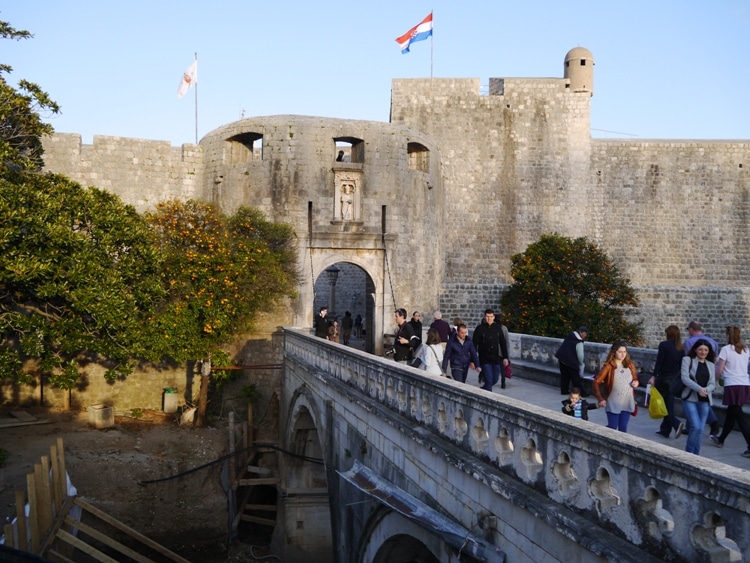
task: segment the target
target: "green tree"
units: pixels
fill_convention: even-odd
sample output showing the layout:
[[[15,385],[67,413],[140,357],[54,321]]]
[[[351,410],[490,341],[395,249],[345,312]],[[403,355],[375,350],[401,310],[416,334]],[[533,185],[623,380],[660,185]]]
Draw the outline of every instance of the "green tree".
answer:
[[[80,368],[88,362],[99,362],[108,367],[105,377],[113,379],[131,372],[132,359],[144,356],[148,352],[142,337],[143,327],[153,305],[165,295],[159,279],[160,259],[147,223],[131,206],[124,205],[116,196],[94,188],[85,188],[63,176],[30,172],[10,172],[0,179],[0,372],[24,382],[31,379],[24,366],[34,365],[43,373],[50,374],[51,383],[70,390],[78,380]]]
[[[298,282],[293,231],[289,225],[268,222],[259,210],[243,207],[229,218],[212,205],[192,200],[186,202],[172,201],[159,204],[154,212],[146,215],[156,234],[157,244],[164,258],[162,278],[167,294],[150,326],[150,344],[161,356],[179,361],[216,359],[221,347],[249,328],[258,313],[270,310],[282,297],[294,295]],[[206,372],[202,378],[198,425],[203,423],[209,378]]]
[[[643,344],[641,322],[628,322],[625,314],[626,308],[638,307],[637,296],[629,281],[603,252],[586,238],[572,239],[555,234],[547,234],[528,247],[525,252],[512,256],[511,274],[515,282],[501,295],[502,321],[514,331],[551,337],[564,337],[569,331],[582,324],[589,328],[591,338],[600,342],[611,342],[621,338],[636,346]]]
[[[19,80],[18,89],[7,83],[6,77],[13,70],[9,65],[0,64],[0,176],[8,171],[40,169],[43,163],[42,158],[43,151],[41,137],[53,133],[52,126],[42,121],[43,116],[47,117],[60,112],[59,106],[37,85],[25,80]],[[0,20],[0,38],[20,40],[33,37],[28,31],[14,29],[6,22]]]

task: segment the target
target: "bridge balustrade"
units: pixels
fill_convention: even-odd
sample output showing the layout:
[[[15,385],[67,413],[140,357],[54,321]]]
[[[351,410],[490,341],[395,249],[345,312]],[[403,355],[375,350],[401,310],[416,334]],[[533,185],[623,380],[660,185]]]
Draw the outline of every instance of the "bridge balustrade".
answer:
[[[441,472],[413,455],[407,471],[420,473],[411,477],[419,486],[427,503],[441,497],[443,508],[470,529],[469,515],[492,511],[493,503],[485,492],[501,496],[596,554],[623,560],[647,560],[651,557],[695,561],[740,561],[750,550],[750,472],[526,403],[440,377],[395,362],[310,336],[305,330],[285,330],[285,361],[303,367],[314,376],[304,383],[310,387],[340,385],[348,393],[389,413],[404,432],[411,433],[414,448],[430,448],[444,462],[461,470],[469,481],[446,483]],[[561,340],[512,335],[511,356],[518,365],[524,362],[555,366],[550,357]],[[470,500],[466,512],[446,506],[448,497],[465,497],[464,491],[444,489],[465,486],[473,480],[483,493]],[[643,371],[650,371],[656,352],[636,349],[630,353]],[[587,361],[592,366],[606,354],[607,345],[587,345]],[[385,446],[373,444],[385,459],[392,455]],[[612,535],[602,542],[604,532]]]

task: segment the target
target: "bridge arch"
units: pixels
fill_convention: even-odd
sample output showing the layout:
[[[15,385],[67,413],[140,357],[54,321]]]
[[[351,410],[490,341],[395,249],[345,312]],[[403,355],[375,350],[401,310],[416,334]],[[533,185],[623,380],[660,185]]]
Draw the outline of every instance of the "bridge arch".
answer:
[[[358,562],[379,563],[405,562],[437,563],[441,561],[452,562],[458,562],[447,545],[434,535],[428,533],[421,527],[397,512],[391,510],[381,509],[375,511],[367,526],[368,532],[363,535],[359,551]]]
[[[320,410],[308,388],[301,387],[293,393],[287,412],[281,448],[289,454],[282,457],[279,509],[273,543],[284,545],[279,550],[292,560],[313,560],[326,561],[333,560],[333,549],[328,482],[327,482],[324,434],[325,427]]]

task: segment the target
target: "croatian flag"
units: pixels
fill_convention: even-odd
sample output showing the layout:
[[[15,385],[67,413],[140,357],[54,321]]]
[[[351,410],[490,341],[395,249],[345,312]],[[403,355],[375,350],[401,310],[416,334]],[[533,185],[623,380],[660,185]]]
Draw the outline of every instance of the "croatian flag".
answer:
[[[428,39],[428,37],[432,36],[433,24],[433,15],[432,12],[419,23],[419,24],[410,29],[407,33],[396,39],[396,41],[401,48],[402,55],[410,52],[410,43]]]

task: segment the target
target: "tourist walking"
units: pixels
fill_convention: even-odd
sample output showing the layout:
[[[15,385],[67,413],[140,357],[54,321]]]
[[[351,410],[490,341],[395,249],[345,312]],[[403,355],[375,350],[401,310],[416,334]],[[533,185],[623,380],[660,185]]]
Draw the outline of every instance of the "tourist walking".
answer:
[[[354,321],[354,333],[356,338],[361,338],[362,336],[362,318],[361,314],[357,314],[357,315]]]
[[[433,314],[434,319],[429,328],[437,331],[441,339],[442,345],[443,350],[445,350],[446,344],[452,333],[451,329],[451,325],[446,321],[442,319],[442,314],[440,310],[435,310]]]
[[[502,389],[506,388],[505,367],[509,364],[507,342],[500,324],[495,319],[494,309],[486,309],[482,322],[476,327],[472,339],[477,351],[483,369],[480,375],[480,384],[483,389],[490,391],[500,380]]]
[[[353,321],[352,316],[350,311],[346,311],[343,319],[341,325],[343,345],[348,345],[351,337],[353,325]]]
[[[413,350],[419,345],[419,341],[414,333],[412,325],[406,319],[407,312],[404,308],[400,308],[395,311],[395,318],[398,326],[394,341],[394,360],[403,363],[408,363],[412,358]]]
[[[563,341],[554,356],[558,359],[560,374],[560,390],[562,395],[568,395],[570,391],[571,386],[583,389],[581,377],[584,365],[584,342],[587,337],[589,332],[587,326],[580,326],[577,330],[568,334]]]
[[[339,328],[338,318],[334,318],[334,319],[328,327],[328,331],[327,336],[330,341],[337,343],[339,343],[340,327]]]
[[[667,339],[659,343],[656,362],[654,368],[654,374],[648,382],[657,389],[664,399],[665,405],[668,413],[662,420],[660,428],[656,433],[668,439],[674,429],[674,437],[679,438],[685,430],[685,425],[676,417],[674,408],[675,396],[670,390],[677,381],[681,380],[681,367],[684,354],[680,331],[677,325],[669,325],[665,331]]]
[[[472,341],[467,338],[468,331],[466,326],[462,323],[459,323],[455,334],[451,336],[446,346],[446,350],[442,361],[442,365],[444,372],[450,364],[452,379],[462,382],[465,382],[470,368],[481,372],[480,361],[475,347]]]
[[[701,323],[697,320],[691,320],[686,328],[689,335],[687,339],[683,342],[683,347],[685,355],[689,353],[693,346],[699,339],[703,339],[707,341],[713,349],[714,355],[718,357],[719,349],[717,342],[710,337],[704,334]],[[718,420],[712,408],[710,408],[706,422],[710,427],[710,435],[718,435],[720,427]],[[688,419],[688,430],[690,423]]]
[[[440,376],[445,374],[441,366],[444,356],[444,352],[439,333],[434,329],[429,329],[427,335],[426,344],[422,344],[426,349],[424,353],[424,369],[430,374]]]
[[[626,432],[631,414],[636,409],[634,390],[640,384],[635,367],[628,354],[627,345],[624,341],[618,341],[613,344],[608,354],[604,365],[594,380],[592,386],[599,407],[606,409],[608,423],[606,427]]]
[[[686,452],[700,454],[701,440],[712,402],[711,396],[715,386],[715,356],[713,348],[707,339],[699,339],[693,345],[687,356],[682,359],[681,378],[685,388],[681,395],[683,409],[688,420],[688,434]]]
[[[320,308],[319,314],[315,316],[314,322],[314,326],[315,336],[325,339],[329,338],[328,337],[328,323],[326,319],[327,311],[327,307],[326,306]]]
[[[417,337],[418,341],[417,345],[422,342],[423,329],[423,325],[421,321],[421,315],[418,311],[414,311],[411,319],[408,323],[411,325],[415,335]]]
[[[723,403],[726,407],[726,413],[725,420],[721,435],[711,435],[710,439],[717,447],[723,447],[736,422],[746,442],[746,449],[741,455],[745,457],[750,457],[750,431],[743,412],[743,406],[750,401],[750,378],[748,374],[748,364],[750,360],[750,352],[741,338],[741,330],[736,326],[726,326],[728,344],[721,348],[716,366],[716,377],[723,378]]]

